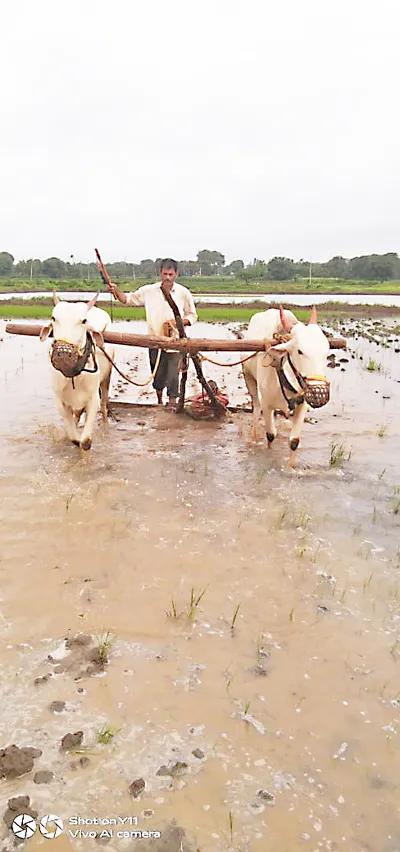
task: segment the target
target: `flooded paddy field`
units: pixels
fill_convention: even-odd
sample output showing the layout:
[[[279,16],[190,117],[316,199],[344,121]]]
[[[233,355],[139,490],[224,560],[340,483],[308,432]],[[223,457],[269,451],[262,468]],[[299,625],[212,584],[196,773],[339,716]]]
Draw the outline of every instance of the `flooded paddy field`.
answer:
[[[298,454],[298,471],[288,471],[288,424],[279,417],[279,435],[272,449],[249,443],[251,414],[233,412],[224,423],[195,422],[162,409],[124,406],[125,402],[154,403],[153,389],[135,389],[115,375],[112,388],[116,420],[97,427],[91,452],[85,454],[65,441],[50,388],[46,345],[33,338],[6,337],[0,347],[0,573],[0,750],[1,849],[12,850],[17,841],[8,828],[15,813],[57,814],[65,827],[56,844],[59,850],[108,848],[163,852],[342,852],[395,852],[400,849],[398,742],[400,719],[400,459],[400,333],[395,318],[337,321],[337,333],[348,334],[349,352],[337,351],[330,371],[331,401],[326,408],[309,412]],[[239,368],[226,369],[206,364],[204,373],[228,390],[233,406],[247,401]],[[119,348],[118,364],[140,382],[149,375],[146,352]],[[234,326],[198,326],[195,336],[230,336]],[[138,818],[117,826],[73,822],[82,819]],[[31,850],[45,847],[48,840],[37,831],[28,843]],[[218,353],[217,361],[237,360],[237,353]],[[119,838],[120,829],[145,836]]]

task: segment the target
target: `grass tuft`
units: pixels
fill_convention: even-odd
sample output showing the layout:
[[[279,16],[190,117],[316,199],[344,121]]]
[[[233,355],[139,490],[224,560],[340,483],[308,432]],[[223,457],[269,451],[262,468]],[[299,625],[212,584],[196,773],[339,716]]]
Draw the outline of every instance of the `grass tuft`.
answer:
[[[106,725],[97,733],[97,741],[99,744],[108,745],[110,744],[117,733],[118,733],[119,729],[115,729],[108,725]]]
[[[335,442],[332,442],[330,448],[330,467],[336,468],[340,468],[343,466],[344,462],[349,460],[351,456],[351,451],[348,451],[346,456],[346,450],[343,444]]]

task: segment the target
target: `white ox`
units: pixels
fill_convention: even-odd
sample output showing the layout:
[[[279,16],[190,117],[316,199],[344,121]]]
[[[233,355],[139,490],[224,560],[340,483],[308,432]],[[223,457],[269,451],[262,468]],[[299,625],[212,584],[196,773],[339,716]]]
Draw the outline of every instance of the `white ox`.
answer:
[[[62,344],[72,345],[74,351],[83,353],[90,334],[93,344],[84,370],[72,378],[67,377],[51,364],[52,385],[59,411],[63,419],[68,438],[84,450],[90,449],[97,415],[100,408],[104,423],[107,421],[109,384],[111,377],[112,365],[98,347],[103,347],[110,357],[114,359],[114,347],[104,343],[102,333],[110,323],[108,312],[94,307],[98,294],[87,303],[82,302],[72,303],[60,300],[54,292],[53,296],[54,306],[50,323],[42,328],[40,338],[43,342],[51,333],[54,340]],[[86,415],[81,433],[79,429],[79,423],[82,414]]]
[[[325,390],[329,400],[329,385],[326,379],[326,371],[329,342],[317,323],[317,315],[315,307],[313,307],[308,325],[299,322],[291,311],[285,310],[281,306],[280,310],[271,309],[255,314],[251,319],[244,337],[250,340],[271,340],[275,334],[290,334],[290,339],[271,348],[268,353],[258,353],[243,365],[244,378],[253,404],[252,440],[257,440],[257,427],[261,411],[265,422],[267,440],[269,448],[277,435],[274,419],[275,410],[280,410],[288,417],[292,410],[294,411],[289,440],[290,452],[289,465],[294,468],[296,451],[299,445],[302,427],[307,409],[307,402],[301,400],[304,389],[301,384],[305,379]],[[283,391],[277,372],[279,365],[283,371]],[[284,354],[290,357],[281,359]]]

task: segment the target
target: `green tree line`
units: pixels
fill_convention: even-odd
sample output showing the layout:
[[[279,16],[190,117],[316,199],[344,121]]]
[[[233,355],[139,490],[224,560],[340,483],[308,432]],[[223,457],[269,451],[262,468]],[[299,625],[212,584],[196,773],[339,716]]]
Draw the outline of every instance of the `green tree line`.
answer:
[[[251,264],[246,265],[240,258],[226,265],[224,253],[205,249],[198,252],[196,260],[179,260],[179,274],[181,278],[197,276],[233,276],[247,282],[264,281],[297,281],[308,277],[346,280],[381,281],[400,280],[400,259],[397,253],[376,254],[347,258],[336,256],[323,263],[313,263],[305,259],[295,260],[285,257],[274,257],[267,261],[255,257]],[[53,280],[79,279],[89,282],[99,278],[96,263],[76,263],[72,254],[67,262],[57,257],[51,257],[41,260],[33,258],[18,261],[8,252],[0,252],[0,278],[28,280],[46,279]],[[159,275],[161,258],[146,258],[137,263],[122,261],[108,264],[107,268],[112,279],[116,281],[139,278],[153,280]]]

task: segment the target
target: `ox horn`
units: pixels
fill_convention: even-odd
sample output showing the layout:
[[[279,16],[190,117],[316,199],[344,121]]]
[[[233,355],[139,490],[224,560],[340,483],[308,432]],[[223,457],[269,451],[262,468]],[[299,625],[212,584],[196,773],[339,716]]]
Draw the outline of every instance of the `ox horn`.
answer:
[[[58,296],[57,295],[55,290],[53,290],[53,303],[54,305],[58,304],[60,300]]]
[[[97,293],[87,304],[88,311],[89,310],[96,305],[96,303],[99,296],[99,292],[97,292]]]
[[[315,306],[313,306],[311,312],[310,318],[309,320],[309,324],[315,324],[318,322],[317,317],[317,311]]]
[[[290,333],[295,323],[291,317],[286,317],[283,306],[281,304],[279,309],[280,315],[280,321],[281,325],[286,333]]]

